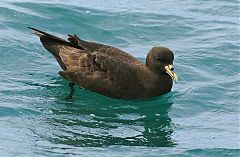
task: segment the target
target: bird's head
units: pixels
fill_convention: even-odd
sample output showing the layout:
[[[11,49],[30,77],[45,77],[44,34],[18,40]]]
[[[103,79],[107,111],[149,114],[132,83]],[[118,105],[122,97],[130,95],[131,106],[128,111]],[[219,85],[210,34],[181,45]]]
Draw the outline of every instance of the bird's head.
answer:
[[[149,52],[147,56],[146,62],[146,66],[150,69],[160,74],[167,74],[171,77],[173,81],[177,81],[178,78],[176,73],[174,71],[173,65],[174,55],[172,51],[165,47],[153,47]]]

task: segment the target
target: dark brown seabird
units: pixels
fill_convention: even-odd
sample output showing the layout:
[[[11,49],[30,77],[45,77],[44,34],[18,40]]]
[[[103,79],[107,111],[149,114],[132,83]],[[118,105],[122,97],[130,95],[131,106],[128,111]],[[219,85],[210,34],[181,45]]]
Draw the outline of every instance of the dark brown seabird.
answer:
[[[63,70],[58,72],[62,77],[70,81],[69,85],[71,88],[71,92],[68,98],[72,98],[74,91],[73,86],[76,84],[81,87],[106,96],[115,98],[132,99],[143,99],[158,96],[170,92],[172,87],[173,81],[177,81],[177,76],[173,69],[173,65],[174,55],[172,51],[165,47],[153,47],[149,52],[146,59],[146,64],[143,63],[127,53],[117,48],[110,46],[93,42],[84,41],[75,35],[68,35],[68,41],[36,29],[35,28],[27,27],[33,30],[35,34],[39,36],[44,47],[50,52],[51,52]]]

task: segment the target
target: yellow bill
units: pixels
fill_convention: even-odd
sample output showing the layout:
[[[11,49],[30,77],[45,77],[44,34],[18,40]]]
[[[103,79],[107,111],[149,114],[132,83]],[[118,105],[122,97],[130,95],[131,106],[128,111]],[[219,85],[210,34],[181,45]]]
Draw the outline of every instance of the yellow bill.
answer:
[[[173,65],[167,65],[169,66],[165,66],[166,72],[170,77],[171,75],[172,80],[175,82],[179,81],[178,80],[178,76],[177,75],[173,70]]]

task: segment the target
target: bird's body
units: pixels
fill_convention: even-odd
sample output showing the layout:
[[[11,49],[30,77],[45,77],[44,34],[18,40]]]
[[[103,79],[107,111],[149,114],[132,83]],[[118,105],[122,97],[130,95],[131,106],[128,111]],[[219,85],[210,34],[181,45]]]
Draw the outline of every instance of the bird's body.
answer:
[[[63,70],[59,72],[60,75],[71,82],[91,91],[99,93],[103,95],[115,98],[138,99],[148,98],[161,95],[171,91],[172,85],[172,78],[164,72],[158,70],[152,69],[148,65],[141,62],[127,53],[117,48],[102,44],[92,42],[88,42],[78,38],[76,35],[69,35],[68,41],[62,39],[30,27],[39,37],[44,47],[50,52],[51,52],[56,59]]]

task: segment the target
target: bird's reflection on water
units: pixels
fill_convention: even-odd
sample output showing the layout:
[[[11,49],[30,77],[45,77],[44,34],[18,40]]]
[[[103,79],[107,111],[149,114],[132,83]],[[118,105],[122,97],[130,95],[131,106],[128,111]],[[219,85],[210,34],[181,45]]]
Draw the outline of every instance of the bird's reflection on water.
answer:
[[[171,94],[169,94],[156,98],[143,101],[132,101],[113,99],[109,98],[84,90],[77,93],[72,102],[68,102],[62,99],[56,99],[50,108],[52,114],[48,115],[44,122],[49,128],[48,133],[44,135],[45,139],[55,144],[60,144],[84,147],[86,146],[97,147],[113,145],[136,146],[163,147],[173,146],[175,143],[171,138],[173,132],[172,121],[168,114],[172,104]],[[36,134],[45,134],[40,132]]]

